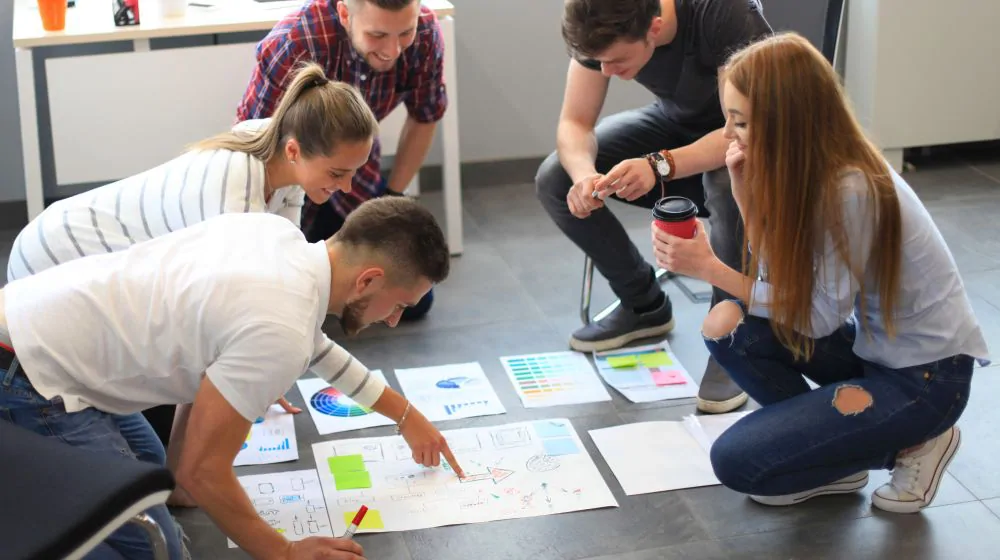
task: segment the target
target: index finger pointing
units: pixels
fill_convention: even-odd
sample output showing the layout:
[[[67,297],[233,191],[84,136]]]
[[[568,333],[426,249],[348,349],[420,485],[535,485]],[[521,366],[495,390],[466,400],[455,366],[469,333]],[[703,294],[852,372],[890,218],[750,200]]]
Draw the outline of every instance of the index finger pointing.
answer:
[[[464,472],[460,466],[456,459],[452,453],[446,442],[442,448],[441,453],[442,453],[454,472],[461,478],[465,478]]]

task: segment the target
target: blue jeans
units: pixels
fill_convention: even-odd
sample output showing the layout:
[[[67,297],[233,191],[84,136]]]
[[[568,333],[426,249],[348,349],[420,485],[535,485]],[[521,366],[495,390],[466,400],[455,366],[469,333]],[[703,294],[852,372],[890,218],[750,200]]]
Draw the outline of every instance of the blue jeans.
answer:
[[[7,421],[47,437],[54,437],[72,446],[130,457],[165,465],[165,452],[161,442],[143,416],[138,413],[124,416],[110,414],[91,408],[67,414],[60,398],[47,400],[37,392],[22,372],[18,361],[15,357],[9,370],[0,369],[0,421]],[[147,535],[141,528],[128,524],[113,533],[87,556],[86,560],[152,559],[152,548]],[[161,505],[146,511],[160,526],[167,540],[171,560],[180,560],[183,556],[180,531],[166,507]]]
[[[736,302],[744,310],[744,318],[730,335],[705,341],[711,354],[741,388],[763,407],[738,421],[717,440],[710,453],[715,475],[726,486],[741,493],[765,496],[784,495],[813,489],[862,471],[893,468],[898,452],[938,436],[957,422],[969,399],[974,358],[961,355],[918,366],[894,369],[863,360],[853,353],[856,325],[850,321],[833,334],[815,341],[815,350],[809,362],[795,361],[791,353],[778,341],[768,320],[746,315],[745,306]],[[871,400],[861,409],[834,406],[840,391],[846,388],[860,389]],[[811,390],[805,378],[809,378],[820,387]]]

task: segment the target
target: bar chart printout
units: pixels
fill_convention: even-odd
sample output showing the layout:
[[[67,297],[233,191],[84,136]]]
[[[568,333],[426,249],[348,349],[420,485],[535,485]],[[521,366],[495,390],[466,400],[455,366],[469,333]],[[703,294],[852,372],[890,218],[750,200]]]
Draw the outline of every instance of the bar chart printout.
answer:
[[[525,408],[578,404],[594,402],[609,401],[611,397],[585,354],[568,351],[503,357],[501,361]]]

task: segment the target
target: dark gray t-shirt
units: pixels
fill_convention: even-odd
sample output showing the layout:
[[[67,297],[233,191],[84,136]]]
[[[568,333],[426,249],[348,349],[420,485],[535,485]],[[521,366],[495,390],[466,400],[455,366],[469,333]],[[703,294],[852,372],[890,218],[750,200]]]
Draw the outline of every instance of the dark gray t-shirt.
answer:
[[[760,0],[676,0],[677,35],[670,44],[656,48],[649,62],[640,71],[634,79],[657,97],[658,104],[669,119],[690,128],[699,129],[707,133],[724,125],[724,118],[720,108],[718,86],[718,70],[732,53],[757,39],[770,34],[772,30],[763,15]]]

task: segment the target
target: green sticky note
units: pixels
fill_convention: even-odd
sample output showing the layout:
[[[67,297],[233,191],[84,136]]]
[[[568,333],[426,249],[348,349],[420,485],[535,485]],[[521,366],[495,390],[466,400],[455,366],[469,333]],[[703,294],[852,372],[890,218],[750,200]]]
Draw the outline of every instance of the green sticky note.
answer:
[[[368,509],[365,516],[359,526],[359,530],[378,529],[384,529],[384,524],[379,510]],[[357,512],[352,512],[348,511],[343,513],[345,524],[349,526],[353,520]]]
[[[362,455],[357,454],[353,455],[337,456],[328,458],[329,467],[332,474],[362,471],[366,470]]]
[[[657,367],[661,367],[673,365],[672,361],[666,352],[660,351],[659,352],[649,353],[640,355],[639,360],[643,366],[648,368]]]
[[[372,487],[370,473],[366,471],[356,471],[354,472],[342,472],[334,473],[335,487],[339,490],[345,490],[367,488]]]
[[[639,362],[638,358],[634,355],[623,355],[619,356],[609,356],[607,359],[607,363],[613,368],[626,368],[635,367]]]

